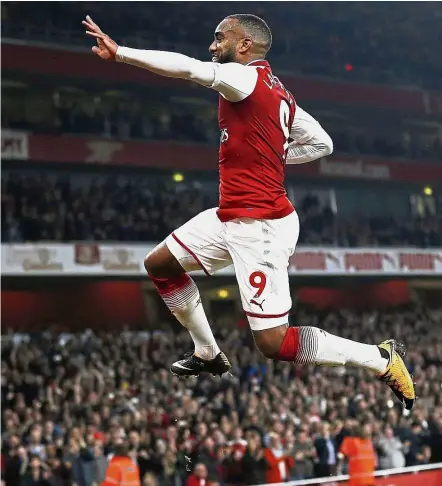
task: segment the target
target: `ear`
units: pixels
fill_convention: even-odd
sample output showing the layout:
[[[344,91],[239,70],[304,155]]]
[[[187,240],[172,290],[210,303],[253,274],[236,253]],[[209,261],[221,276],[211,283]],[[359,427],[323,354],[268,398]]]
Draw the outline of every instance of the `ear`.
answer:
[[[253,43],[251,39],[249,38],[245,38],[240,41],[238,52],[239,51],[240,53],[244,53],[246,52],[251,48]]]

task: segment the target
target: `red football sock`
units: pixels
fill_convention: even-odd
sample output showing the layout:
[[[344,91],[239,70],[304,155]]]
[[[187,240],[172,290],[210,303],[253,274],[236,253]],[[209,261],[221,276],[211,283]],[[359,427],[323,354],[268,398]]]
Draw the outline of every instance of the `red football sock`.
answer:
[[[191,285],[191,278],[186,272],[180,275],[172,278],[156,278],[149,275],[150,278],[153,283],[161,296],[178,292],[182,289],[190,285]]]
[[[299,346],[299,327],[289,327],[286,332],[277,357],[277,360],[283,361],[287,361],[291,362],[295,361],[298,352]]]
[[[287,328],[277,359],[284,361],[291,361],[300,364],[310,364],[330,366],[357,366],[379,373],[385,370],[389,360],[383,357],[378,346],[360,343],[336,336],[318,328],[309,326]]]

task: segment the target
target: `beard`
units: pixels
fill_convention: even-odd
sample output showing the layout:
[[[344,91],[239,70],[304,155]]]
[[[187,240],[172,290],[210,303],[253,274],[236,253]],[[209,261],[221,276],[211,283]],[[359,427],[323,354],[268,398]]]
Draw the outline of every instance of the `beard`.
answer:
[[[236,62],[236,58],[235,49],[233,45],[232,47],[227,50],[218,56],[218,63],[222,64]]]

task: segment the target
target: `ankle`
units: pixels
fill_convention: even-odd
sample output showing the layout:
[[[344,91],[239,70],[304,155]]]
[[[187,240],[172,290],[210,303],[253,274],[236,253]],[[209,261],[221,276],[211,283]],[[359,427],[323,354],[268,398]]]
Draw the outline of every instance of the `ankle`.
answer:
[[[210,361],[214,359],[220,352],[220,350],[216,342],[214,340],[213,344],[207,345],[202,345],[196,344],[195,349],[194,356],[204,361]]]

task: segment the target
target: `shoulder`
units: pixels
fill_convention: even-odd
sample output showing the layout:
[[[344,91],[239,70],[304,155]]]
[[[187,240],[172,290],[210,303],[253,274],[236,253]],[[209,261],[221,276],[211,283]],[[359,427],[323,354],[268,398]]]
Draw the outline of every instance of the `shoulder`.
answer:
[[[257,66],[247,65],[242,64],[234,62],[230,62],[222,64],[218,63],[214,63],[215,67],[226,72],[244,73],[249,72],[254,72],[256,73],[258,68]]]
[[[215,76],[214,87],[217,82],[230,82],[248,80],[252,79],[257,80],[258,76],[257,68],[252,66],[243,65],[238,63],[228,63],[224,64],[214,64],[215,68]]]
[[[110,470],[115,470],[119,468],[121,463],[117,458],[113,457],[111,457],[113,458],[109,461],[108,466]]]
[[[215,66],[214,81],[211,88],[216,90],[220,93],[222,97],[231,102],[235,103],[243,100],[253,93],[257,84],[258,76],[256,68],[251,66],[247,66],[237,63],[228,63],[224,64],[212,64]]]
[[[341,445],[341,450],[347,450],[352,447],[353,443],[354,445],[355,438],[347,436],[347,437],[344,438]]]

